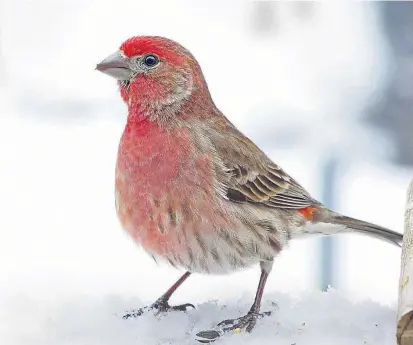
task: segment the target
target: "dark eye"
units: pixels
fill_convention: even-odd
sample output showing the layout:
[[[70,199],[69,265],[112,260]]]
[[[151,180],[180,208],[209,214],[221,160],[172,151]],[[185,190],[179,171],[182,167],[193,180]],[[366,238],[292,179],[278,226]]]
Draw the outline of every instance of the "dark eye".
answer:
[[[157,56],[153,55],[148,55],[146,56],[145,56],[143,61],[146,66],[148,67],[152,67],[156,66],[159,62],[159,58]]]

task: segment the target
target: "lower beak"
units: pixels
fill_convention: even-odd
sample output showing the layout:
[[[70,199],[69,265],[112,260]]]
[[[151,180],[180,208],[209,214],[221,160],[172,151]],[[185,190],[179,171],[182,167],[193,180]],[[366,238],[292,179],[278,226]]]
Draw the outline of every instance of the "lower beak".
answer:
[[[128,80],[131,78],[132,72],[129,67],[129,59],[122,54],[118,50],[118,52],[112,54],[106,58],[98,64],[97,63],[96,70],[97,70],[117,79],[118,80]]]

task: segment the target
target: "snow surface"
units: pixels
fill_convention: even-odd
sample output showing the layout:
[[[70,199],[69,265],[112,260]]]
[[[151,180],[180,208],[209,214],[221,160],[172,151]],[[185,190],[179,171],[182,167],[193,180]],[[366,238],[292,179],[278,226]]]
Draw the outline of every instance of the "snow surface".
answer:
[[[126,299],[118,295],[74,295],[67,299],[51,300],[35,300],[23,295],[9,296],[0,309],[0,336],[4,345],[107,345],[120,344],[125,345],[196,344],[194,337],[197,332],[211,328],[219,321],[244,315],[248,311],[253,295],[245,294],[240,300],[210,301],[197,304],[195,310],[191,310],[186,313],[177,312],[156,316],[152,312],[135,319],[122,320],[124,309],[143,306],[142,302],[135,298]],[[260,320],[252,333],[228,334],[214,343],[225,345],[245,344],[254,345],[331,345],[395,345],[395,326],[396,310],[370,301],[354,303],[333,290],[325,293],[315,292],[303,295],[298,300],[281,293],[264,294],[263,310],[274,310],[273,315]]]

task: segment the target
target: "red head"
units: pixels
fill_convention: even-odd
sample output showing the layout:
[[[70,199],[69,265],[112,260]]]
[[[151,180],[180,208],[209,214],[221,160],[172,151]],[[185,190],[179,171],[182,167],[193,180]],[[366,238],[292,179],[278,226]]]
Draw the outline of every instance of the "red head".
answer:
[[[176,42],[162,37],[136,36],[125,41],[117,52],[107,58],[97,65],[98,70],[117,79],[119,84],[122,97],[129,107],[141,113],[145,113],[147,117],[164,119],[176,114],[184,103],[196,94],[209,97],[209,93],[200,68],[197,62],[190,52]]]

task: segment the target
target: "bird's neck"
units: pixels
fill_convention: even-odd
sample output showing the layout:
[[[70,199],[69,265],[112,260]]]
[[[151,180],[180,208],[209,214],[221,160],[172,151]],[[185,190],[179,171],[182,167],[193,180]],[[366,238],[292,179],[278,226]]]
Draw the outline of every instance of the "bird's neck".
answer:
[[[179,128],[171,129],[166,129],[159,125],[156,121],[152,121],[146,117],[140,119],[132,116],[128,121],[126,125],[119,145],[116,169],[118,174],[134,179],[139,175],[139,186],[143,188],[149,187],[152,183],[159,184],[167,181],[174,180],[184,157],[193,157],[189,153],[192,146],[186,129]]]
[[[180,121],[189,119],[209,117],[213,115],[216,108],[206,85],[194,89],[192,93],[185,97],[174,99],[171,96],[170,101],[149,100],[138,95],[130,96],[126,102],[128,105],[128,123],[135,124],[142,122],[141,126],[148,125],[148,119],[155,126],[157,125],[164,128],[179,126]]]
[[[132,148],[136,148],[134,155],[138,152],[144,156],[151,156],[151,153],[163,155],[166,147],[168,146],[171,139],[175,135],[176,129],[170,121],[160,121],[158,117],[154,116],[154,113],[149,109],[136,106],[132,107],[130,105],[129,109],[127,121],[123,134],[121,143],[128,151]]]
[[[151,122],[154,122],[149,120],[151,117],[152,113],[149,109],[145,109],[142,105],[138,103],[139,104],[129,104],[128,107],[128,112],[127,123],[126,128],[137,127],[139,128],[151,125]]]
[[[152,130],[156,129],[159,127],[155,122],[151,121],[146,117],[143,115],[133,114],[129,114],[128,117],[124,132],[127,134],[139,137],[147,133]]]

